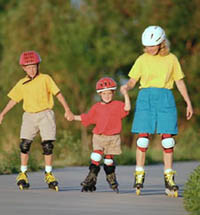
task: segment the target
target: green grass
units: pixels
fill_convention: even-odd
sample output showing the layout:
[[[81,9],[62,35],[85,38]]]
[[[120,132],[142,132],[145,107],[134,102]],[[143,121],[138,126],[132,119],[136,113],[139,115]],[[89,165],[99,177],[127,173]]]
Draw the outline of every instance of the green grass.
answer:
[[[200,166],[198,166],[192,173],[189,178],[187,182],[184,187],[184,206],[187,211],[190,212],[191,215],[199,215],[200,213]]]
[[[76,132],[76,133],[72,130],[57,127],[57,139],[54,145],[54,168],[69,166],[85,166],[89,165],[90,159],[90,154],[92,151],[91,141],[89,139],[89,146],[88,150],[85,146],[85,143],[81,143],[80,137],[80,133]],[[6,124],[3,124],[1,128],[2,135],[0,135],[0,174],[4,174],[17,173],[20,167],[20,160],[19,139],[18,134],[20,129],[17,122],[13,121],[9,125],[9,130]],[[176,138],[176,145],[174,153],[174,161],[199,160],[200,158],[199,156],[200,152],[200,145],[199,143],[200,135],[194,127],[191,127],[181,132]],[[42,154],[41,141],[38,136],[34,141],[31,147],[30,153],[29,166],[29,171],[36,171],[39,169],[44,168],[44,159]],[[151,140],[149,148],[146,155],[146,165],[152,164],[159,163],[163,161],[162,154],[163,154],[159,136],[154,136]],[[135,153],[136,149],[136,141],[135,139],[132,145],[127,146],[122,143],[122,154],[114,157],[117,165],[135,165],[136,161]],[[9,116],[5,121],[7,124],[10,120]]]

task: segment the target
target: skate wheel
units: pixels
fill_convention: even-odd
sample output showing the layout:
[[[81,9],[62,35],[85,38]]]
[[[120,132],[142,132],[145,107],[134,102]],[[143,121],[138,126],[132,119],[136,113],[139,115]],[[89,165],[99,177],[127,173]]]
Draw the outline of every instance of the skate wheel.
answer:
[[[174,197],[177,198],[178,196],[178,191],[174,191]]]
[[[139,195],[141,194],[141,190],[138,188],[136,188],[136,195],[140,196]]]
[[[59,187],[58,186],[54,186],[56,187],[54,188],[57,193],[59,191]]]
[[[19,187],[20,190],[23,190],[24,189],[22,184],[20,184]]]
[[[166,189],[166,193],[168,197],[172,197],[177,198],[178,196],[178,190],[172,190]]]
[[[117,188],[115,188],[114,191],[118,194],[119,193],[119,189]]]
[[[88,188],[83,186],[81,190],[81,192],[88,192]]]

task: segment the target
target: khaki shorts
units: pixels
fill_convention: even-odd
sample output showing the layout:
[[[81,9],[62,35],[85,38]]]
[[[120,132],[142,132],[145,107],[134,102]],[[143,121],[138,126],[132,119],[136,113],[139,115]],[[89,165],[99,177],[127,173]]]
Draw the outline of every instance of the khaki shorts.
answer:
[[[32,113],[24,112],[22,122],[21,130],[20,134],[20,138],[23,139],[33,140],[39,131],[41,136],[42,141],[49,140],[55,140],[56,138],[56,127],[54,113],[52,110],[46,110],[41,112],[36,113]]]
[[[117,155],[121,154],[121,141],[119,133],[118,135],[107,136],[105,135],[100,135],[94,134],[93,137],[93,150],[100,150],[104,152],[104,154]]]

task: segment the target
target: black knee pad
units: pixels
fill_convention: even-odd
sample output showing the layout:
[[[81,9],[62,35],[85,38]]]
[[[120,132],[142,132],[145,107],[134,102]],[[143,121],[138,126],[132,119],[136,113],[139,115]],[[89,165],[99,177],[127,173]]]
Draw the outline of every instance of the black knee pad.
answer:
[[[24,139],[23,138],[20,144],[20,149],[22,153],[27,154],[29,151],[31,146],[32,140]]]
[[[104,170],[107,176],[108,175],[112,173],[115,172],[115,167],[116,169],[115,165],[109,166],[104,164]]]
[[[44,141],[41,143],[43,150],[43,155],[51,155],[53,152],[54,145],[53,144],[54,141],[52,140],[46,140],[48,141]]]

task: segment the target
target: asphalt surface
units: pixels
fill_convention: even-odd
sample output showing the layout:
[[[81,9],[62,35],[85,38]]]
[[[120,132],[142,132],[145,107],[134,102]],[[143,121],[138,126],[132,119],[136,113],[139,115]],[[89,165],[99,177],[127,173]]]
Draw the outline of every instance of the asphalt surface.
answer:
[[[116,171],[120,190],[119,195],[111,190],[108,185],[105,178],[105,174],[102,167],[98,177],[97,190],[92,193],[84,193],[80,192],[81,189],[80,182],[84,179],[88,172],[88,167],[70,167],[54,170],[54,173],[59,180],[60,192],[49,190],[43,179],[44,175],[43,172],[29,173],[29,180],[31,185],[29,190],[20,191],[16,185],[15,179],[17,175],[0,175],[0,215],[73,215],[77,214],[86,215],[115,215],[119,214],[128,215],[183,215],[188,214],[185,210],[183,204],[183,188],[186,181],[190,174],[199,164],[198,162],[181,162],[174,164],[174,169],[177,170],[176,178],[176,182],[179,186],[180,190],[178,198],[171,198],[166,196],[164,191],[163,168],[162,164],[156,165],[146,166],[146,171],[145,186],[142,192],[141,196],[136,196],[133,186],[133,174],[134,166],[118,166]]]

